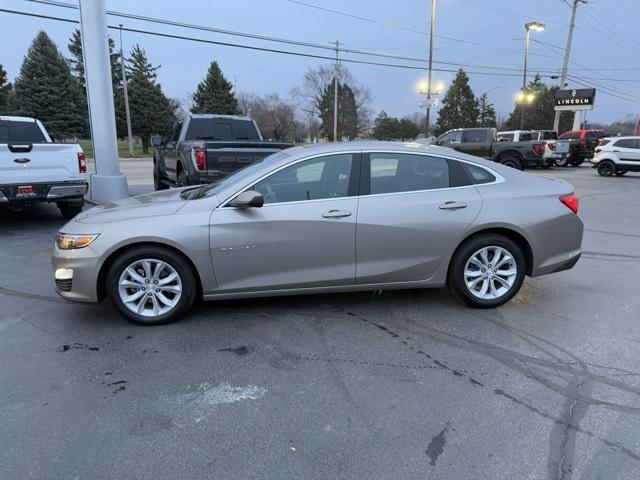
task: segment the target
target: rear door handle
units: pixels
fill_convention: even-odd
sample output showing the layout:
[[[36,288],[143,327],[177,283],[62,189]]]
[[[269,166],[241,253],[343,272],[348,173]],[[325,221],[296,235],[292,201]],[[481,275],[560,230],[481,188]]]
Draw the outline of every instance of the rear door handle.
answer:
[[[322,214],[323,219],[324,218],[338,218],[351,216],[352,213],[349,211],[345,211],[333,209],[326,212]]]
[[[439,209],[446,209],[455,210],[464,208],[468,207],[466,203],[452,201],[448,201],[444,203],[440,205],[439,204]]]

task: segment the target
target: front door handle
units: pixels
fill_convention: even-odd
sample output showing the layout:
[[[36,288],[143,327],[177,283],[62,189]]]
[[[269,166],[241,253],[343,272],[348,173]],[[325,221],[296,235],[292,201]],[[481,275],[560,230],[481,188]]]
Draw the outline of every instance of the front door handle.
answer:
[[[345,211],[333,209],[326,212],[322,214],[323,219],[324,218],[338,218],[351,216],[352,213],[349,211]]]
[[[465,208],[467,207],[467,204],[462,202],[448,201],[444,203],[440,205],[439,204],[439,209],[446,209],[455,210]]]

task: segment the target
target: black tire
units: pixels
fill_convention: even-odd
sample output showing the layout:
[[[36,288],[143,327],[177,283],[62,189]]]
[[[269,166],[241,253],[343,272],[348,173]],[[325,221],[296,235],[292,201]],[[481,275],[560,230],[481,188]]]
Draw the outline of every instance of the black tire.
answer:
[[[454,295],[461,301],[469,306],[479,308],[490,308],[499,306],[509,301],[520,289],[524,280],[526,265],[524,254],[518,245],[508,238],[498,234],[481,234],[467,240],[459,247],[451,260],[448,277],[448,284]],[[465,267],[468,261],[479,251],[486,247],[498,247],[507,251],[515,262],[516,272],[513,283],[506,291],[496,298],[484,299],[478,297],[471,293],[465,282]],[[497,284],[493,279],[487,280],[497,286]]]
[[[615,165],[610,161],[600,161],[598,164],[597,171],[598,175],[605,177],[608,176],[612,176],[615,172]]]
[[[178,173],[177,180],[177,186],[180,187],[185,187],[190,185],[188,177],[184,169],[180,168]]]
[[[576,167],[580,166],[584,162],[584,158],[580,158],[576,160],[573,160],[571,163],[572,166]]]
[[[626,174],[628,172],[625,170],[616,170],[615,173],[616,176],[622,176]]]
[[[165,190],[169,188],[167,184],[163,180],[161,172],[159,170],[158,162],[156,161],[153,168],[153,176],[154,190],[157,191]]]
[[[168,248],[153,246],[133,247],[122,254],[113,262],[107,274],[107,295],[120,314],[131,322],[146,326],[166,324],[177,320],[188,312],[195,300],[197,291],[197,284],[195,274],[191,266],[182,256]],[[181,294],[175,306],[169,311],[163,314],[154,316],[146,316],[132,311],[126,306],[120,296],[119,289],[119,280],[125,269],[140,259],[150,259],[164,262],[172,268],[177,274],[181,283]],[[145,300],[146,305],[152,300]],[[130,293],[136,293],[135,289]]]
[[[515,156],[511,155],[507,155],[500,158],[499,163],[506,166],[517,169],[518,170],[524,170],[521,160]]]
[[[84,197],[78,202],[70,203],[62,202],[58,203],[58,207],[63,218],[68,219],[68,220],[72,219],[81,212],[82,212],[84,204]]]

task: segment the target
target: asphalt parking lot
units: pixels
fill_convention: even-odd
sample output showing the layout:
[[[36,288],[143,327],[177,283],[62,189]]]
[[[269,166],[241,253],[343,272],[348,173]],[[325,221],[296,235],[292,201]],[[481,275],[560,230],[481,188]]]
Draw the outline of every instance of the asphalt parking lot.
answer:
[[[585,224],[584,255],[574,270],[528,280],[513,302],[494,310],[475,310],[461,306],[444,290],[384,292],[381,296],[363,293],[233,301],[197,305],[191,316],[176,324],[148,329],[124,322],[107,303],[97,306],[65,303],[55,295],[49,257],[52,237],[63,222],[55,206],[41,205],[17,215],[0,210],[0,363],[0,479],[236,478],[277,479],[636,479],[640,478],[640,174],[602,179],[589,167],[533,172],[572,181],[581,200],[580,214]],[[145,161],[126,161],[123,170],[134,172],[136,192],[151,189]]]

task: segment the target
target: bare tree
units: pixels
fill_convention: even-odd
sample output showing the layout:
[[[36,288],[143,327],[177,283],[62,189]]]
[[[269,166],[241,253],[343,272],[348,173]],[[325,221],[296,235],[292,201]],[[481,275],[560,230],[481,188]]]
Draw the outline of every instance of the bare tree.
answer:
[[[317,67],[309,69],[304,75],[302,85],[291,90],[291,96],[299,102],[302,110],[314,115],[318,115],[320,111],[323,95],[334,79],[334,69],[333,65],[321,65]],[[353,92],[355,98],[358,121],[358,130],[360,134],[368,134],[372,124],[371,120],[372,114],[372,110],[370,106],[372,99],[369,89],[364,85],[357,83],[350,72],[346,67],[342,66],[339,71],[338,82],[349,86]]]
[[[238,98],[239,106],[244,115],[248,116],[254,119],[258,125],[264,138],[281,141],[286,140],[298,140],[299,127],[294,106],[280,98],[278,94],[268,94],[262,97],[252,93],[239,93]]]

